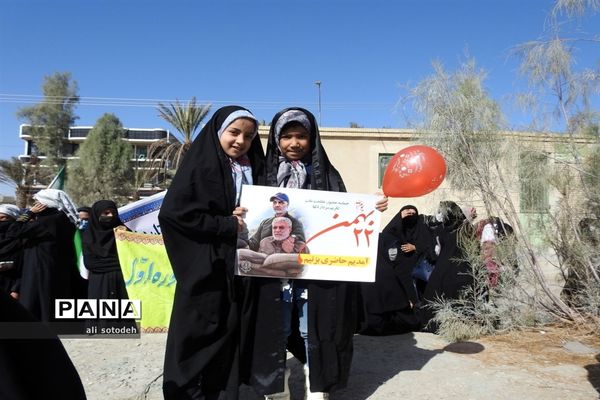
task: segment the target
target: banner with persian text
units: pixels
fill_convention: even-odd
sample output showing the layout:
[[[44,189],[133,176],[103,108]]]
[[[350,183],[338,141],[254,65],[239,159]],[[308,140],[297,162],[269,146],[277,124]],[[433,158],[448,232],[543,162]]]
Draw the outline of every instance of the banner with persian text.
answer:
[[[158,216],[166,191],[164,191],[128,204],[119,208],[118,210],[121,221],[130,229],[135,232],[150,234],[161,234],[160,227],[158,220]]]
[[[163,242],[162,235],[154,235],[131,232],[123,230],[115,230],[115,236],[120,263],[128,294],[130,299],[140,299],[143,309],[141,325],[144,330],[149,332],[165,330],[169,324],[175,289],[176,281]]]

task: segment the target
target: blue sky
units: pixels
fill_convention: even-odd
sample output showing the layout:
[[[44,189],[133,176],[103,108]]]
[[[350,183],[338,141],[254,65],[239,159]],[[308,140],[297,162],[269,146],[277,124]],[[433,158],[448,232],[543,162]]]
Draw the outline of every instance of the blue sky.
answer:
[[[512,46],[542,36],[547,14],[554,4],[549,0],[407,0],[387,1],[369,0],[177,1],[52,0],[48,1],[0,0],[0,160],[23,152],[15,112],[28,103],[9,100],[5,95],[40,95],[43,77],[58,71],[69,71],[78,83],[81,99],[102,98],[101,105],[81,104],[76,110],[79,125],[91,125],[106,112],[115,113],[126,127],[149,128],[171,128],[158,117],[154,106],[157,101],[186,100],[195,95],[199,101],[213,103],[213,110],[224,104],[239,104],[250,108],[258,118],[269,121],[280,108],[295,105],[307,107],[317,115],[318,90],[315,81],[322,81],[322,126],[347,126],[351,121],[366,127],[406,127],[408,123],[396,104],[403,94],[402,85],[413,85],[432,73],[431,62],[439,59],[448,70],[455,70],[467,51],[488,74],[487,87],[492,97],[502,103],[512,125],[517,128],[528,119],[509,107],[505,98],[523,88],[523,80],[519,78],[517,60],[508,56]],[[598,34],[600,19],[597,15],[585,20],[579,29]],[[580,53],[582,63],[591,63],[599,52],[597,48]],[[12,194],[10,188],[0,186],[0,194]],[[115,105],[126,98],[129,105]]]

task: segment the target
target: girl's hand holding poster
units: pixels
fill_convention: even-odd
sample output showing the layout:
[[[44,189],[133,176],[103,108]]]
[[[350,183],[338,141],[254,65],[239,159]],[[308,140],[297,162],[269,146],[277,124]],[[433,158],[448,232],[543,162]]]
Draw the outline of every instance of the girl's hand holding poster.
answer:
[[[374,207],[379,196],[371,195],[244,185],[242,193],[240,206],[248,209],[245,220],[249,230],[248,235],[240,235],[238,242],[238,259],[236,274],[244,276],[254,276],[282,278],[374,282],[380,222],[380,214]]]

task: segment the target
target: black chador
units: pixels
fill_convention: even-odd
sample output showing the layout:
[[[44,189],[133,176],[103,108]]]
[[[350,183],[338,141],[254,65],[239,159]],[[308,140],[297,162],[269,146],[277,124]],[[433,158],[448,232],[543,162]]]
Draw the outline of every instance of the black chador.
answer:
[[[441,247],[440,253],[437,259],[435,268],[432,273],[425,289],[423,302],[421,310],[421,321],[426,330],[436,332],[438,327],[432,320],[435,314],[430,304],[440,298],[451,299],[458,299],[462,290],[473,284],[471,265],[465,259],[465,253],[462,245],[473,237],[473,230],[462,211],[455,202],[443,201],[440,205],[438,213],[443,221],[434,230],[434,234],[438,237]]]
[[[53,208],[47,208],[35,216],[35,220],[27,221],[34,216],[31,212],[21,216],[8,230],[7,237],[24,241],[23,260],[23,268],[19,300],[32,314],[42,321],[54,321],[54,299],[67,299],[80,297],[79,288],[81,284],[77,267],[74,237],[76,226],[63,212]]]
[[[82,232],[82,249],[85,267],[89,270],[88,285],[88,299],[129,299],[122,273],[117,251],[114,228],[124,225],[119,217],[116,204],[109,200],[101,200],[93,204],[91,209],[88,228]],[[87,320],[87,328],[95,327],[98,334],[104,328],[116,327],[114,328],[131,327],[135,324],[132,320]],[[101,215],[106,210],[111,210],[111,215]]]
[[[73,400],[85,400],[86,396],[79,376],[67,353],[58,338],[43,324],[39,322],[19,303],[4,293],[0,292],[0,324],[10,323],[15,335],[24,335],[15,327],[20,326],[37,336],[33,338],[0,338],[0,398],[8,400],[52,399]],[[7,335],[7,328],[0,335]]]
[[[417,292],[417,287],[412,277],[412,272],[418,262],[424,258],[433,263],[435,259],[433,235],[422,217],[414,206],[404,206],[383,230],[379,238],[379,243],[376,279],[375,283],[361,283],[361,290],[365,315],[362,333],[378,335],[402,333],[417,330],[420,326],[416,309],[419,299]],[[406,244],[413,244],[416,250],[404,252],[401,246]],[[402,210],[414,209],[415,214],[402,217]]]
[[[226,390],[229,398],[237,398],[239,382],[239,333],[241,309],[240,291],[234,278],[238,222],[232,213],[236,205],[236,184],[232,176],[232,161],[221,148],[217,132],[232,113],[249,112],[238,106],[228,106],[218,110],[202,130],[187,153],[164,199],[159,215],[159,219],[166,248],[177,282],[166,350],[163,390],[166,399],[176,399],[209,398],[217,396],[220,391]],[[247,154],[252,170],[253,184],[260,184],[264,154],[257,134]]]
[[[311,392],[326,392],[345,387],[348,379],[353,351],[352,339],[357,327],[357,284],[345,282],[310,280],[303,280],[308,290],[308,322],[309,364]],[[253,306],[257,313],[246,337],[248,342],[244,348],[248,349],[244,362],[249,362],[251,373],[247,380],[257,392],[264,395],[283,391],[287,340],[289,350],[302,362],[306,361],[304,343],[298,331],[298,318],[294,315],[292,319],[292,332],[289,339],[284,337],[283,326],[283,311],[280,299],[281,283],[279,279],[252,278]],[[310,151],[302,162],[306,171],[306,176],[299,180],[301,188],[339,192],[346,192],[340,173],[332,166],[323,147],[315,118],[309,111],[299,108],[288,108],[276,114],[271,124],[266,155],[267,186],[281,186],[281,158],[274,130],[281,116],[291,110],[298,110],[305,114],[310,124]]]
[[[127,293],[118,257],[114,229],[123,225],[117,213],[117,208],[115,202],[108,200],[101,200],[92,205],[88,228],[82,232],[82,249],[85,267],[90,271],[89,278],[88,297],[92,299],[128,299]],[[109,209],[113,210],[115,215],[105,219],[101,216],[102,212]]]
[[[15,220],[9,220],[7,221],[0,221],[0,262],[2,262],[2,267],[0,267],[0,291],[10,294],[12,292],[20,292],[21,277],[22,271],[22,240],[13,238],[8,238],[7,233],[10,226],[16,223]]]

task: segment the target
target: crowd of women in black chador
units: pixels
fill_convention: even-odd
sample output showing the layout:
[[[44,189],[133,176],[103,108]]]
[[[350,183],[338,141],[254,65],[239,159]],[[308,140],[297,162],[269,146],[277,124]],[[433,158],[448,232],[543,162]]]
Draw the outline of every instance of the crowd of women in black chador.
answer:
[[[54,296],[67,296],[72,299],[81,290],[75,269],[75,252],[72,248],[75,220],[70,200],[57,191],[42,191],[36,197],[37,203],[28,211],[24,213],[15,206],[0,204],[0,321],[4,326],[0,331],[0,399],[13,399],[58,398],[72,400],[85,400],[86,396],[78,374],[56,334],[40,321],[53,321],[53,302]],[[36,338],[28,338],[23,335],[34,335]]]
[[[75,246],[76,230],[81,226],[75,205],[63,191],[51,189],[45,189],[34,195],[35,204],[23,213],[14,206],[0,204],[0,322],[11,322],[11,327],[18,326],[28,327],[28,331],[0,332],[5,335],[0,342],[0,393],[2,398],[46,398],[85,399],[85,393],[77,372],[53,330],[58,326],[44,323],[56,321],[54,309],[56,299],[106,298],[118,299],[128,298],[121,273],[116,249],[113,228],[122,224],[118,217],[115,203],[111,201],[100,201],[93,205],[89,226],[83,234],[83,250],[85,261],[90,271],[89,287],[78,271]],[[40,336],[33,339],[21,337],[32,334]],[[79,333],[83,335],[85,326],[81,324]]]
[[[435,216],[420,215],[414,206],[405,206],[400,211],[384,229],[380,235],[376,282],[361,284],[364,314],[361,333],[371,335],[381,335],[423,330],[435,332],[438,327],[434,320],[435,310],[431,305],[441,298],[450,299],[457,299],[461,292],[473,284],[473,274],[471,266],[466,259],[463,245],[469,240],[476,240],[474,228],[458,205],[451,201],[441,201]]]
[[[64,192],[47,188],[33,196],[36,202],[31,208],[19,216],[6,231],[2,248],[12,247],[19,248],[22,258],[21,280],[18,295],[19,302],[40,321],[54,321],[54,299],[85,298],[85,284],[78,273],[74,239],[77,221],[75,206]]]
[[[0,289],[18,301],[39,320],[45,322],[54,321],[54,299],[124,299],[128,298],[118,258],[113,228],[124,225],[119,218],[116,205],[113,201],[103,200],[96,202],[90,210],[89,226],[81,232],[83,259],[89,273],[89,281],[84,279],[79,273],[77,256],[75,246],[76,230],[82,226],[76,207],[65,192],[53,189],[44,189],[34,196],[35,204],[23,212],[15,206],[0,205]]]
[[[471,283],[470,268],[463,259],[460,240],[474,233],[461,209],[453,202],[441,202],[435,218],[420,215],[414,206],[404,206],[380,234],[376,283],[361,283],[305,280],[300,282],[234,276],[238,239],[248,237],[244,217],[247,210],[239,206],[242,185],[256,185],[342,192],[346,190],[341,176],[330,162],[322,144],[316,119],[309,111],[296,107],[284,109],[275,115],[271,124],[265,158],[258,134],[258,120],[247,110],[238,106],[226,106],[216,111],[194,141],[165,196],[159,215],[165,245],[177,282],[165,355],[163,392],[166,399],[217,399],[224,391],[228,399],[237,400],[239,384],[247,383],[267,399],[290,399],[287,388],[286,349],[305,365],[306,399],[328,399],[328,392],[345,387],[348,381],[353,352],[353,335],[359,331],[365,334],[392,334],[423,329],[435,330],[431,305],[439,297],[454,298]],[[90,207],[87,228],[80,224],[84,262],[89,272],[88,293],[81,293],[73,240],[78,225],[77,210],[64,192],[47,190],[36,195],[37,203],[23,215],[0,223],[0,261],[23,273],[20,282],[0,272],[3,294],[0,301],[19,299],[36,320],[54,320],[53,300],[57,298],[128,298],[119,265],[114,229],[122,225],[114,201],[102,200]],[[387,208],[387,197],[375,205],[380,212]],[[5,316],[4,311],[0,306],[0,322]]]

